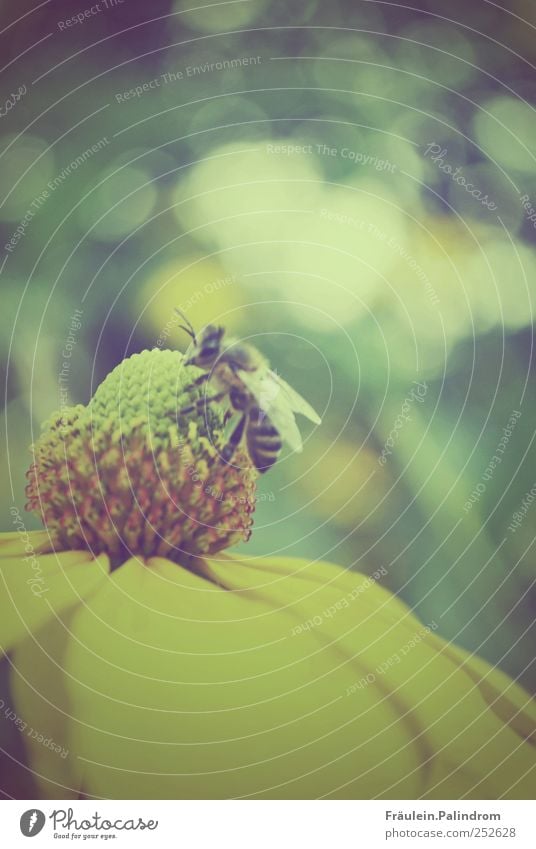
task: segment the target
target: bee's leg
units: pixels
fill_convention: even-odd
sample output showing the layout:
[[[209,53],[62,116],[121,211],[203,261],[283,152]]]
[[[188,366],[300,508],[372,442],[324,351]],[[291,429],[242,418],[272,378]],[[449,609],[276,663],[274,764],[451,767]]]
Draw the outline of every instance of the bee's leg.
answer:
[[[247,415],[245,413],[240,419],[231,434],[227,443],[221,451],[221,458],[225,463],[229,463],[242,439],[247,419]]]
[[[204,397],[199,399],[193,404],[183,408],[178,411],[178,415],[185,415],[195,411],[200,412],[210,403],[219,401],[223,399],[227,393],[224,391],[210,397]]]
[[[188,385],[184,391],[187,391],[195,387],[199,387],[209,380],[211,376],[209,372],[204,372]]]

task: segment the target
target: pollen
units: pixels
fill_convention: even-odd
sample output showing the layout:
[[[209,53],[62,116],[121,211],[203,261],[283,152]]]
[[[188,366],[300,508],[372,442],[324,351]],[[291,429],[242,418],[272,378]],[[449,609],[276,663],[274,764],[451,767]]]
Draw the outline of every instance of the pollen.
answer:
[[[220,458],[225,441],[225,409],[212,403],[185,415],[181,411],[203,397],[206,389],[192,384],[202,371],[192,366],[185,366],[180,352],[156,349],[131,356],[114,369],[99,386],[88,405],[69,407],[47,421],[37,442],[32,446],[33,462],[27,474],[27,509],[38,513],[56,549],[88,549],[96,554],[107,553],[114,566],[133,556],[147,557],[159,555],[183,564],[189,558],[207,556],[250,538],[255,502],[255,483],[257,474],[245,450],[239,449],[230,466]]]

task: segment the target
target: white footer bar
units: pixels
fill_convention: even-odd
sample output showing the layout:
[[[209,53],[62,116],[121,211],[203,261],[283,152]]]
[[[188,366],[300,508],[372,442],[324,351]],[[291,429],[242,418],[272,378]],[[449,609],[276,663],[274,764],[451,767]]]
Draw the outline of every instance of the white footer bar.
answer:
[[[10,801],[0,802],[0,845],[8,847],[31,846],[36,848],[70,844],[126,847],[130,845],[153,847],[167,846],[206,849],[229,846],[233,849],[332,849],[389,847],[463,849],[467,847],[510,847],[514,849],[533,849],[536,845],[533,804],[525,801],[426,801],[233,801]]]

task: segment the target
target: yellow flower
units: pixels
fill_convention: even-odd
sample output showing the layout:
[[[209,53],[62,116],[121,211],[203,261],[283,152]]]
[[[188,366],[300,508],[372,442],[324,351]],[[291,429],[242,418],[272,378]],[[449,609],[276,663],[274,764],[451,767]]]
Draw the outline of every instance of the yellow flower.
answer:
[[[181,353],[156,349],[132,356],[111,372],[99,388],[87,408],[79,405],[51,418],[34,448],[34,461],[28,473],[28,509],[38,512],[56,547],[109,553],[113,565],[120,565],[130,553],[167,555],[173,559],[212,553],[249,537],[256,474],[245,452],[238,452],[231,466],[225,465],[218,456],[224,439],[222,410],[204,401],[203,389],[193,383],[202,373],[200,369],[184,366]],[[194,418],[181,412],[200,401],[200,411]]]
[[[15,531],[0,540],[0,647],[11,654],[13,703],[41,797],[168,798],[532,798],[536,712],[526,693],[498,670],[434,635],[435,622],[425,628],[406,606],[380,586],[382,573],[369,577],[325,563],[291,559],[234,557],[216,552],[249,531],[254,473],[245,453],[234,461],[241,469],[222,467],[217,451],[224,434],[219,410],[207,427],[203,415],[194,418],[196,429],[178,414],[190,379],[165,352],[149,352],[124,362],[99,389],[89,406],[52,423],[35,448],[29,487],[30,501],[46,520],[46,531],[27,534],[21,514],[13,507]],[[166,357],[166,377],[153,399],[150,376]],[[205,480],[217,480],[224,489],[221,498],[205,492]],[[160,484],[169,488],[171,504],[161,500]],[[202,485],[188,476],[191,463]],[[92,462],[82,465],[88,443]],[[149,486],[142,500],[134,497]]]

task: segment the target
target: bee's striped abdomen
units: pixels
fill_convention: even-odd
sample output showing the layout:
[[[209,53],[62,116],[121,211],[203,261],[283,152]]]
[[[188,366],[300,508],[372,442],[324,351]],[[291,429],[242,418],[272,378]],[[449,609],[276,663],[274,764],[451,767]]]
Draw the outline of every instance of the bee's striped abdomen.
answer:
[[[249,418],[247,433],[247,444],[249,453],[252,460],[258,471],[262,473],[266,472],[276,461],[280,453],[282,446],[282,441],[279,432],[273,425],[267,415],[261,418],[259,410]]]

